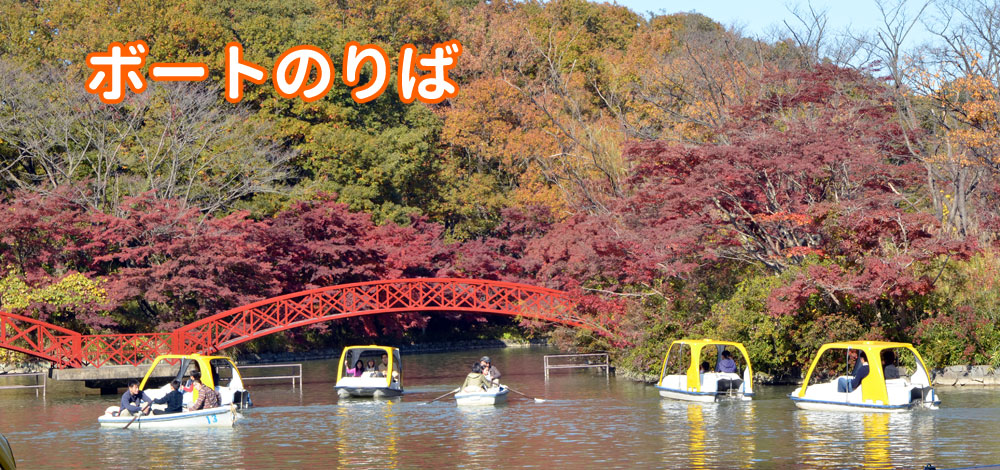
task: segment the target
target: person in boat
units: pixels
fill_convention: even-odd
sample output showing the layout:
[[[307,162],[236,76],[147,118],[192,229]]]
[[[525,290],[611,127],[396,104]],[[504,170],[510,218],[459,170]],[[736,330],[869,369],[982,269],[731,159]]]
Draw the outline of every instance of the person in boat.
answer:
[[[344,364],[346,371],[346,375],[353,377],[361,377],[364,371],[364,362],[359,359],[355,364],[354,368],[349,368],[349,363],[346,359]]]
[[[128,389],[122,396],[119,410],[115,416],[131,416],[140,413],[149,415],[150,405],[154,402],[146,393],[139,390],[139,381],[135,379],[130,379],[127,385]],[[145,408],[142,407],[142,401],[147,403]]]
[[[884,370],[884,377],[886,380],[893,379],[898,379],[901,375],[899,369],[896,365],[896,358],[894,352],[890,350],[885,350],[882,355],[883,356]]]
[[[491,359],[487,356],[483,356],[480,360],[479,364],[482,370],[482,374],[486,377],[490,384],[494,384],[499,385],[500,383],[501,372],[495,367],[491,363]]]
[[[850,393],[860,387],[862,380],[868,375],[869,371],[867,357],[865,351],[851,350],[850,355],[855,357],[855,365],[851,379],[843,378],[838,379],[838,393]]]
[[[378,375],[378,370],[376,365],[374,359],[369,359],[365,368],[365,371],[369,373],[369,376],[373,377],[377,377]]]
[[[189,393],[193,391],[194,387],[194,381],[190,373],[189,374],[181,390],[184,393]],[[196,360],[192,363],[194,370],[191,372],[200,372],[200,367]]]
[[[214,408],[220,406],[220,396],[215,390],[201,382],[201,373],[197,371],[192,372],[192,377],[194,381],[194,387],[198,392],[198,400],[194,403],[190,409],[190,411]]]
[[[378,366],[378,377],[385,377],[388,372],[388,354],[382,354],[381,358],[381,362]],[[399,374],[398,369],[398,365],[394,364],[391,372],[393,381],[398,380]]]
[[[719,362],[717,366],[717,371],[725,373],[736,373],[736,366],[735,362],[732,358],[731,353],[727,350],[723,350],[722,354],[722,358]]]
[[[154,415],[178,413],[182,412],[183,394],[179,391],[180,383],[178,380],[173,380],[170,384],[172,390],[162,397],[153,401],[154,404],[166,404],[167,406],[165,410],[153,410]]]
[[[708,372],[712,369],[707,361],[704,361],[700,364],[699,373],[703,374]]]
[[[461,388],[462,391],[467,392],[481,392],[487,390],[491,384],[490,380],[485,377],[483,373],[483,369],[481,363],[478,362],[473,364],[471,372],[467,375],[466,379]]]
[[[378,373],[377,377],[385,377],[388,370],[388,354],[382,354],[380,363],[377,368]]]

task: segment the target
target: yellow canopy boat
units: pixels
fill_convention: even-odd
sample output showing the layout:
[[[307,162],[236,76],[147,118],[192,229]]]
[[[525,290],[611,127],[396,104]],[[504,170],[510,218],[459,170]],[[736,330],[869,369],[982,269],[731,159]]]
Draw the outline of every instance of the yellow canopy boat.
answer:
[[[896,412],[908,410],[915,406],[935,408],[941,403],[931,385],[928,371],[919,353],[908,343],[872,341],[851,341],[826,344],[820,348],[807,374],[803,385],[793,391],[790,397],[799,408],[821,410],[853,410],[883,412]]]
[[[674,341],[664,359],[657,387],[662,397],[688,401],[711,402],[724,398],[752,399],[753,393],[752,380],[753,376],[748,354],[742,343],[704,339],[696,340],[687,339]]]
[[[335,388],[340,398],[355,397],[387,397],[398,396],[403,393],[402,384],[402,372],[399,349],[392,347],[372,345],[365,346],[351,346],[344,349],[340,360]]]

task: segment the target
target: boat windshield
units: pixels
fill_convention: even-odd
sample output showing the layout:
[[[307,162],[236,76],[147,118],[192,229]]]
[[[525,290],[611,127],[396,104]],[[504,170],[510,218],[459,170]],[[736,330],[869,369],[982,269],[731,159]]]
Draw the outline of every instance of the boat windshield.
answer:
[[[356,364],[360,359],[365,376],[375,376],[384,377],[384,373],[379,370],[379,367],[382,363],[382,356],[387,354],[385,350],[381,349],[369,349],[355,348],[347,351],[345,358],[346,364],[340,364],[344,368],[343,376],[348,376],[347,369],[354,369]],[[398,371],[398,353],[394,353],[393,366],[393,370]]]
[[[856,359],[850,357],[848,349],[837,349],[826,349],[817,360],[810,376],[808,385],[812,385],[829,382],[841,376],[847,376],[851,375]]]
[[[228,361],[224,359],[213,359],[210,363],[212,370],[213,379],[215,386],[228,386],[232,380],[233,376],[233,371],[232,364]]]
[[[668,353],[668,357],[662,374],[663,376],[672,375],[685,375],[691,363],[691,349],[689,345],[682,343],[674,343],[671,347]]]
[[[143,390],[150,390],[160,388],[174,380],[182,380],[185,376],[189,375],[191,371],[199,369],[197,362],[189,359],[165,358],[156,362],[153,366],[153,373],[150,374],[143,385]]]
[[[746,366],[744,355],[737,347],[730,345],[717,344],[708,346],[702,349],[701,359],[709,364],[708,371],[725,372],[734,373],[740,375]]]
[[[926,373],[921,362],[913,351],[907,348],[888,348],[881,352],[881,361],[883,369],[883,373],[886,380],[899,379],[904,379],[916,384],[920,384],[927,385]]]

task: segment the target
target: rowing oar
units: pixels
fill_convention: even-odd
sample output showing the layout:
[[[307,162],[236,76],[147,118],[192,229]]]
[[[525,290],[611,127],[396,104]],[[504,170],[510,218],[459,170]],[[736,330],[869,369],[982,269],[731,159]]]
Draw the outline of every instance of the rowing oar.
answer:
[[[536,403],[542,403],[546,401],[545,399],[535,398],[527,395],[512,388],[508,386],[505,386],[507,389],[525,397],[533,399]]]
[[[128,429],[129,426],[138,418],[142,415],[144,410],[141,409],[136,416],[133,417],[131,421],[127,424],[126,425],[123,429]],[[148,405],[146,409],[150,408],[148,407]]]
[[[433,400],[423,403],[420,405],[424,405],[432,403],[445,397],[452,394],[456,393],[460,391],[460,388],[456,388],[456,389],[438,397],[433,399]]]

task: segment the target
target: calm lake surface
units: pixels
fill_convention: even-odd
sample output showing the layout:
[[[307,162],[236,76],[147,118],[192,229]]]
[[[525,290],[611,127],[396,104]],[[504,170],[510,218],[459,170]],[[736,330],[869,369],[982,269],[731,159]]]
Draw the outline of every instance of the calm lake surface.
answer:
[[[22,391],[0,391],[0,430],[10,440],[20,469],[137,468],[262,469],[326,468],[693,468],[922,468],[929,462],[941,469],[1000,463],[1000,449],[992,434],[1000,425],[1000,389],[937,389],[943,402],[940,410],[919,410],[899,415],[798,411],[786,396],[792,387],[760,387],[758,399],[748,403],[695,404],[661,399],[654,387],[589,371],[556,371],[545,381],[542,356],[556,351],[533,348],[529,349],[486,350],[403,356],[405,396],[386,400],[338,400],[334,389],[336,360],[304,362],[304,388],[292,390],[289,382],[248,382],[255,405],[234,428],[178,431],[100,429],[96,420],[106,407],[117,403],[118,396],[85,395],[61,382],[50,389],[46,400]],[[486,353],[503,374],[505,383],[526,394],[547,399],[543,404],[511,394],[507,405],[460,410],[452,399],[422,404],[457,387],[473,362]]]

